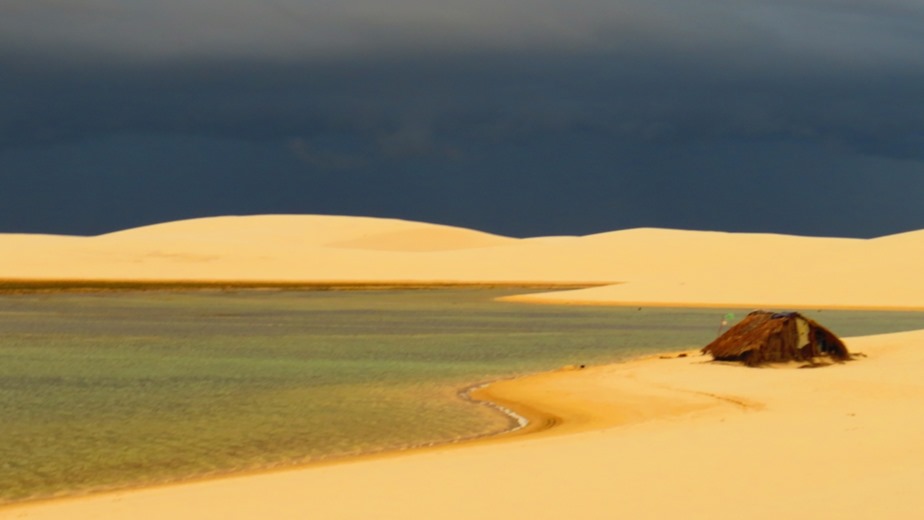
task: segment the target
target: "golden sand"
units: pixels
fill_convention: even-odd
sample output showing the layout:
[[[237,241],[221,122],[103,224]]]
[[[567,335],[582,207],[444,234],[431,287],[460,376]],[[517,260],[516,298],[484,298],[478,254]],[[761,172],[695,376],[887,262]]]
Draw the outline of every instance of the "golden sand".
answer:
[[[587,289],[520,296],[521,301],[592,304],[752,306],[813,308],[924,309],[924,277],[917,275],[924,262],[924,230],[868,240],[652,229],[634,229],[580,237],[509,238],[461,228],[397,220],[353,217],[277,215],[205,218],[155,225],[94,237],[0,234],[0,280],[95,281],[198,283],[207,282],[285,284],[428,284],[433,283],[606,285]]]
[[[0,510],[0,518],[61,519],[119,518],[343,518],[595,518],[917,518],[924,507],[924,497],[917,492],[924,483],[924,422],[918,412],[924,404],[924,331],[848,339],[851,350],[868,356],[858,361],[812,370],[790,367],[755,369],[710,362],[701,356],[659,359],[537,375],[498,385],[492,394],[535,418],[549,418],[559,426],[536,434],[333,465],[24,505]]]

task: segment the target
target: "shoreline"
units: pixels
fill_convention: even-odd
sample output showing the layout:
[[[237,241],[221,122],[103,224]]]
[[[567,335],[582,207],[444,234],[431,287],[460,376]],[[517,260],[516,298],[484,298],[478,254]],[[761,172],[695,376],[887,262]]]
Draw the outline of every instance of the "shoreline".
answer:
[[[924,421],[909,421],[909,412],[924,404],[924,387],[917,376],[924,359],[924,330],[846,339],[851,352],[866,352],[867,358],[818,370],[800,370],[792,365],[759,369],[711,362],[709,356],[649,355],[624,362],[577,369],[560,369],[490,384],[490,397],[519,403],[517,413],[550,416],[555,427],[445,445],[382,453],[308,466],[226,476],[104,493],[0,506],[0,519],[17,518],[80,520],[94,518],[224,518],[228,519],[314,517],[356,519],[392,513],[403,518],[433,518],[439,511],[448,519],[523,516],[552,519],[577,510],[586,519],[618,516],[741,518],[779,518],[781,514],[864,519],[877,512],[891,518],[912,518],[924,500],[904,491],[921,482],[920,466],[924,453],[912,448],[924,432]],[[716,500],[713,487],[719,482],[729,497]],[[757,481],[769,493],[748,493]],[[792,499],[778,501],[781,492]]]
[[[510,442],[538,436],[564,435],[591,430],[602,425],[613,426],[631,423],[633,421],[620,420],[589,423],[566,412],[546,410],[547,403],[526,397],[518,390],[534,385],[537,380],[540,385],[552,378],[565,377],[576,371],[588,371],[677,358],[679,354],[689,354],[694,351],[672,351],[659,354],[648,354],[610,363],[583,368],[565,367],[474,384],[461,388],[457,393],[458,397],[474,406],[488,406],[511,420],[509,429],[446,440],[352,454],[331,455],[299,463],[281,463],[247,469],[223,471],[177,479],[85,490],[0,503],[0,516],[10,510],[48,504],[57,504],[155,489],[164,489],[195,484],[361,463],[490,444]]]
[[[445,289],[518,289],[542,291],[564,291],[617,285],[622,282],[516,281],[426,281],[404,280],[383,281],[327,280],[314,281],[240,280],[227,281],[219,280],[75,279],[0,279],[0,295],[41,294],[196,291],[303,291],[307,292],[340,291],[436,290]],[[804,303],[766,305],[759,303],[724,302],[720,303],[709,302],[635,301],[564,299],[534,297],[528,293],[493,298],[496,302],[538,305],[547,305],[655,308],[724,309],[765,309],[854,311],[909,312],[924,311],[924,305],[853,305],[831,304],[812,305]]]
[[[488,406],[511,419],[510,429],[425,443],[385,448],[358,453],[337,454],[300,462],[282,462],[244,469],[234,469],[167,480],[102,488],[58,495],[24,499],[0,504],[0,510],[27,504],[38,504],[118,493],[267,474],[302,470],[398,457],[430,451],[517,440],[523,437],[563,435],[632,424],[638,422],[694,411],[699,408],[675,410],[659,415],[628,413],[612,409],[605,414],[572,409],[573,399],[562,408],[553,395],[547,392],[540,396],[523,394],[520,390],[524,383],[528,386],[538,379],[542,385],[548,385],[550,379],[567,378],[576,372],[593,373],[597,371],[675,359],[700,357],[699,350],[685,350],[643,354],[614,362],[582,368],[569,366],[474,384],[460,388],[457,392],[460,398],[475,404]],[[420,285],[415,287],[425,289],[476,287],[499,287],[493,284],[454,283],[437,285]],[[688,304],[678,307],[667,303],[663,307],[684,308],[711,308],[708,304]],[[749,406],[733,399],[712,395],[708,397],[742,406]],[[179,290],[160,284],[153,284],[157,290]],[[346,289],[367,287],[365,283],[355,282]],[[371,284],[387,290],[395,286]],[[522,287],[514,283],[501,285],[505,287]],[[234,287],[253,287],[245,282]],[[525,420],[525,424],[517,424],[519,419]],[[287,283],[286,287],[299,284]],[[624,389],[627,396],[632,392]]]
[[[564,290],[597,287],[610,284],[606,283],[528,281],[518,282],[514,281],[486,282],[397,280],[391,281],[291,281],[257,280],[252,281],[192,280],[66,279],[0,279],[0,294],[120,292],[141,291],[185,291],[285,290],[321,291],[396,290],[459,289],[470,288],[502,288],[538,290]]]
[[[700,302],[640,301],[619,301],[541,298],[534,298],[529,295],[513,295],[496,298],[495,301],[503,302],[542,305],[565,305],[611,307],[664,308],[714,309],[783,309],[800,311],[813,310],[848,311],[916,312],[924,310],[924,305],[918,306],[910,305],[906,306],[898,305],[849,305],[833,304],[809,305],[804,303],[767,305],[759,303],[742,303],[738,302],[724,303]]]
[[[567,378],[577,372],[590,372],[698,355],[696,351],[673,351],[656,354],[647,354],[615,362],[579,368],[570,366],[469,385],[458,390],[458,397],[475,406],[487,406],[509,418],[511,427],[505,430],[395,448],[387,448],[360,453],[325,456],[301,463],[281,463],[248,469],[224,471],[178,479],[86,490],[52,496],[30,498],[0,504],[0,518],[5,512],[28,507],[58,504],[129,493],[251,477],[278,474],[406,457],[415,455],[511,442],[526,439],[565,435],[641,422],[617,413],[611,416],[600,414],[589,420],[583,411],[565,404],[549,402],[548,396],[530,395],[529,388],[546,385],[551,380]],[[665,416],[657,415],[646,419],[657,419]]]

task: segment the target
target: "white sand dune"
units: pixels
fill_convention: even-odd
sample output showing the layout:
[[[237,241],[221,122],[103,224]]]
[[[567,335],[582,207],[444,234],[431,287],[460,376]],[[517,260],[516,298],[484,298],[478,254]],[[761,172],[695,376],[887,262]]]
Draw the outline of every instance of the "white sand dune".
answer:
[[[274,250],[281,246],[294,248],[319,247],[347,247],[361,249],[407,250],[412,251],[435,249],[461,249],[496,245],[515,240],[499,236],[456,227],[392,219],[317,215],[258,215],[260,216],[203,218],[152,225],[103,235],[98,238],[116,242],[131,241],[144,241],[166,246],[219,244],[236,245],[248,245]]]
[[[921,308],[924,278],[917,275],[924,258],[924,230],[869,240],[801,237],[763,234],[739,234],[639,229],[593,236],[585,240],[601,241],[600,250],[631,252],[618,259],[626,284],[564,292],[532,295],[518,299],[530,301],[585,303],[670,304],[697,302],[701,305],[759,305],[773,307],[796,307]]]
[[[654,229],[633,229],[580,237],[509,238],[461,228],[399,220],[359,217],[277,215],[205,218],[149,226],[93,237],[0,234],[0,280],[91,280],[370,283],[417,282],[592,284],[606,287],[520,296],[520,301],[597,304],[682,305],[810,307],[924,308],[924,277],[917,275],[924,262],[924,230],[867,240]]]

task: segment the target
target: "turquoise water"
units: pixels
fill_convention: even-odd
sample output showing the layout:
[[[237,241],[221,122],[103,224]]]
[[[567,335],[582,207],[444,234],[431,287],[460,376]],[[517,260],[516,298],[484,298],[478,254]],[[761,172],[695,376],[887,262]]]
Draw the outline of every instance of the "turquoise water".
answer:
[[[741,319],[748,310],[545,306],[495,302],[495,297],[524,292],[517,289],[443,289],[370,291],[113,292],[94,294],[0,295],[0,502],[301,463],[332,457],[414,446],[499,432],[510,426],[506,417],[458,398],[459,389],[484,381],[573,364],[596,364],[618,361],[643,354],[701,347],[713,339],[722,316],[732,311]],[[807,313],[842,336],[924,328],[924,313],[823,312]]]

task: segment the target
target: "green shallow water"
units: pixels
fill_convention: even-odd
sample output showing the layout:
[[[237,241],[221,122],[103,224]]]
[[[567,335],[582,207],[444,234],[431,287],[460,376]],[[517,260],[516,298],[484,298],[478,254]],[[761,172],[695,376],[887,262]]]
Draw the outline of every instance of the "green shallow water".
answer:
[[[415,446],[500,432],[509,427],[509,419],[490,409],[458,399],[458,390],[476,383],[573,364],[595,364],[618,361],[643,354],[700,347],[714,338],[720,318],[729,311],[742,317],[747,310],[539,306],[491,301],[523,289],[443,289],[370,291],[115,292],[95,294],[0,295],[0,502],[295,464],[326,458]],[[923,313],[845,312],[808,313],[839,334],[845,336],[924,328]]]

